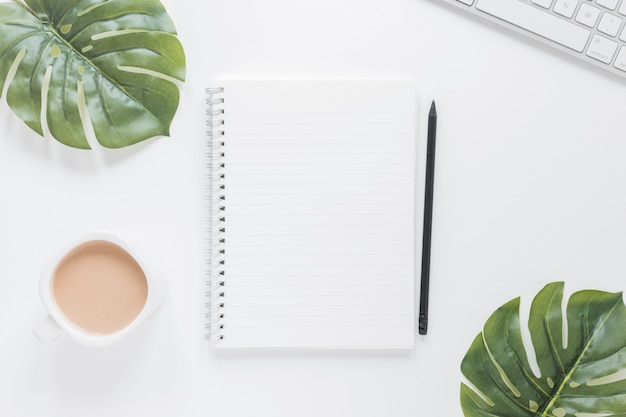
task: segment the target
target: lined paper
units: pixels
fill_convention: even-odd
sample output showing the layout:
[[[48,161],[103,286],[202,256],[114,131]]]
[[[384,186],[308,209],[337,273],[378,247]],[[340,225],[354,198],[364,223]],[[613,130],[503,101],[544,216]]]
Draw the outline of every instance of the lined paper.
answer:
[[[416,92],[413,82],[392,80],[364,81],[257,81],[223,80],[224,180],[224,238],[223,338],[216,346],[256,347],[411,347],[414,339],[414,197],[416,118]]]

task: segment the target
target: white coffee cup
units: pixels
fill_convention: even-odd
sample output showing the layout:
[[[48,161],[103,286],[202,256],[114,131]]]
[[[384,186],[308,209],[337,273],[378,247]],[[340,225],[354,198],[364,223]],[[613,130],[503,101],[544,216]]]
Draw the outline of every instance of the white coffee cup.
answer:
[[[164,283],[152,270],[144,252],[140,253],[139,244],[130,237],[107,231],[96,231],[83,236],[65,247],[59,253],[42,271],[39,288],[41,298],[50,315],[34,329],[35,335],[43,342],[51,342],[64,333],[81,343],[90,346],[104,346],[115,342],[131,332],[152,313],[161,303],[165,292]]]

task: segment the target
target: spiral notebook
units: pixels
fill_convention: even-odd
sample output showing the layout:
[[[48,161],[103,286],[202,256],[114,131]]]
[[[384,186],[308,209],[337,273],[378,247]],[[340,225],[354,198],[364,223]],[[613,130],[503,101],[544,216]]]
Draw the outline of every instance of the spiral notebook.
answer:
[[[417,92],[413,81],[396,80],[275,81],[219,80],[215,88],[208,89],[210,223],[207,338],[217,347],[408,348],[414,343],[414,201]]]

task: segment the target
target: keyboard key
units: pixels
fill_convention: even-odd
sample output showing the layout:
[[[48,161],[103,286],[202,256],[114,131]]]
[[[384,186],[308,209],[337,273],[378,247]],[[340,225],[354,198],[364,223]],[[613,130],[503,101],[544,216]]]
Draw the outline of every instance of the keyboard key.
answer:
[[[598,26],[598,30],[610,36],[615,37],[618,33],[618,32],[623,20],[620,18],[607,12],[605,12]]]
[[[478,0],[476,8],[486,13],[558,43],[564,46],[579,52],[583,51],[590,35],[589,31],[575,24],[569,22],[518,0]]]
[[[456,0],[467,5],[473,5],[471,4],[475,1],[473,0]]]
[[[578,0],[557,0],[553,10],[557,13],[568,18],[574,17],[573,16],[576,8],[578,4]]]
[[[625,15],[626,15],[626,1],[623,1],[618,11],[620,14]]]
[[[586,3],[582,4],[576,17],[576,21],[585,25],[589,27],[594,27],[597,21],[600,14],[600,9],[593,7]]]
[[[599,61],[609,64],[612,60],[614,55],[617,48],[617,43],[602,36],[595,34],[590,43],[589,47],[587,51],[587,55]]]
[[[616,7],[618,3],[618,0],[597,0],[597,4],[601,6],[605,7],[611,10],[614,10]]]
[[[531,0],[532,2],[533,3],[538,5],[547,9],[551,7],[552,3],[553,0]]]
[[[615,67],[625,72],[626,72],[626,47],[621,47],[620,51],[618,55],[614,64]]]

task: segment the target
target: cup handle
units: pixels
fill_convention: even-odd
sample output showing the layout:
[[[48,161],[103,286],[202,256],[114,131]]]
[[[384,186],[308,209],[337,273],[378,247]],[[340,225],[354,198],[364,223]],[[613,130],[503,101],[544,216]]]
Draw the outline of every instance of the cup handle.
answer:
[[[59,337],[63,332],[63,330],[49,314],[42,322],[33,329],[33,332],[42,343],[49,343],[53,341]]]

